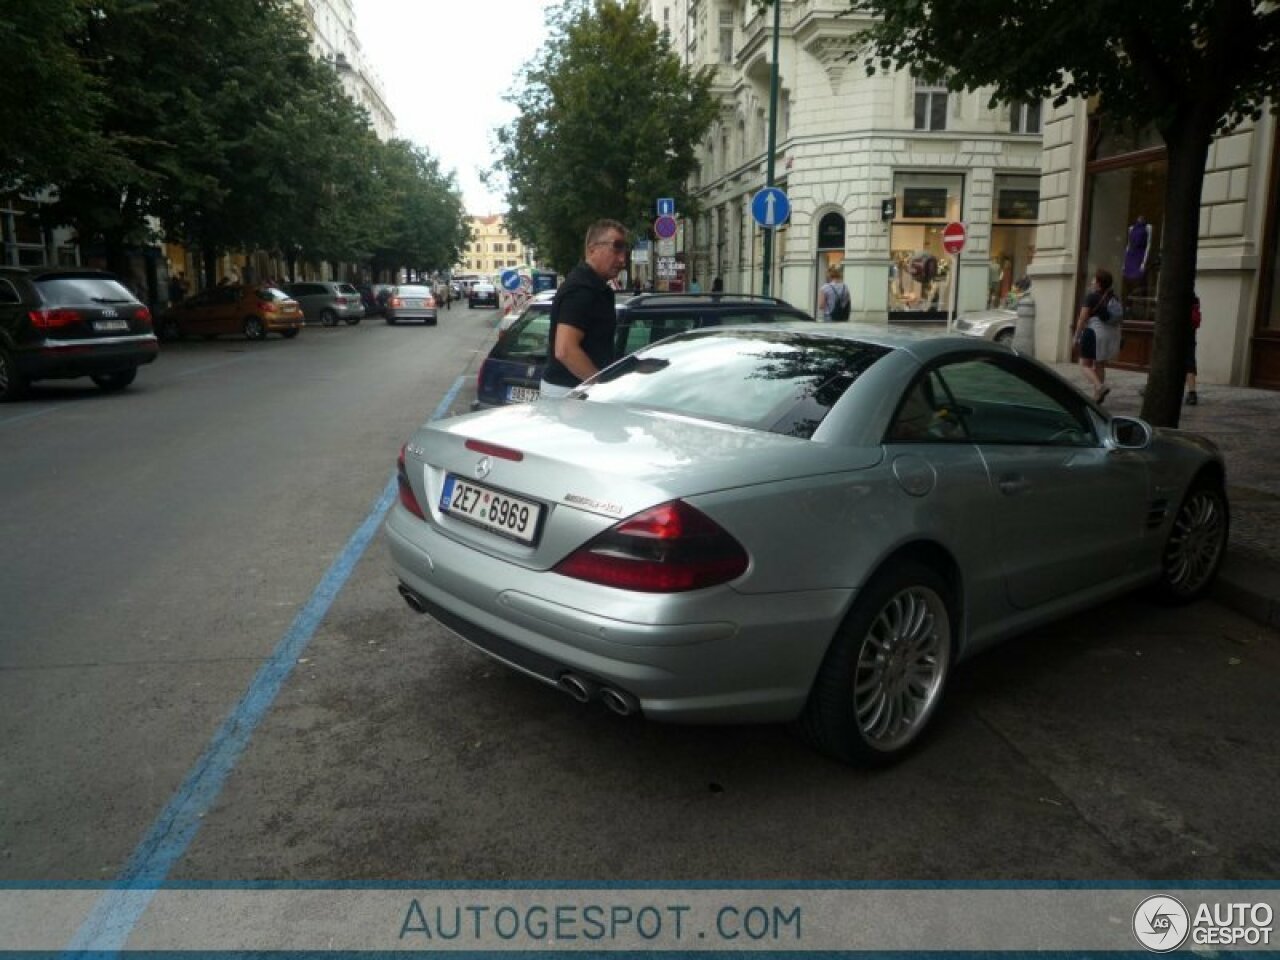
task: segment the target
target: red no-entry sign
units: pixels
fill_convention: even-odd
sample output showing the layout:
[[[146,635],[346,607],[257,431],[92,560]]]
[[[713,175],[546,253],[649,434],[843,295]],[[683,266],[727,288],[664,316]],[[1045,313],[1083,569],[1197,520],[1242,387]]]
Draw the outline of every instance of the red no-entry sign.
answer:
[[[965,225],[960,222],[952,222],[947,224],[943,231],[942,240],[943,246],[948,254],[954,255],[962,251],[965,245],[967,234]]]

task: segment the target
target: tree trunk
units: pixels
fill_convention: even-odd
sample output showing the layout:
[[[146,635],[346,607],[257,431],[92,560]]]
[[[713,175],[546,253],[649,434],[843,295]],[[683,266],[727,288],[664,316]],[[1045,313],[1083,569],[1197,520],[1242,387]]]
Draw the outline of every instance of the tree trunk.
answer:
[[[217,285],[218,279],[216,275],[217,265],[217,255],[215,251],[206,249],[201,251],[203,264],[204,277],[205,281],[204,285],[205,289],[209,289]]]
[[[1191,309],[1198,255],[1198,239],[1202,188],[1212,128],[1203,124],[1187,123],[1166,133],[1167,159],[1164,234],[1151,242],[1159,242],[1158,254],[1161,258],[1150,372],[1141,413],[1144,419],[1156,426],[1177,427],[1180,419],[1187,366],[1190,351]]]

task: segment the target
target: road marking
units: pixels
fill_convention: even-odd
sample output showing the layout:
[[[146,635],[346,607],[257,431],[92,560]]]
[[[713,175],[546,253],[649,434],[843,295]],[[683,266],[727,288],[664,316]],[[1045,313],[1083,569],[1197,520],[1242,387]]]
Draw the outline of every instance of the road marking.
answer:
[[[179,859],[185,854],[199,829],[202,817],[214,804],[258,724],[264,718],[323,619],[378,530],[398,491],[394,473],[373,507],[336,558],[231,713],[226,718],[107,891],[100,897],[63,953],[81,955],[84,951],[115,953],[123,950],[137,923]],[[429,419],[438,420],[447,414],[467,378],[459,376]]]

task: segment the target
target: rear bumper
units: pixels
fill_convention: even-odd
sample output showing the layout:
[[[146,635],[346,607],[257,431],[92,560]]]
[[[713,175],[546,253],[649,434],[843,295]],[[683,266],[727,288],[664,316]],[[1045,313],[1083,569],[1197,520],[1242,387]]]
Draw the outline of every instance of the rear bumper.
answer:
[[[29,379],[54,379],[71,378],[118,371],[137,367],[154,361],[158,353],[158,340],[153,334],[141,336],[63,340],[47,339],[15,353],[15,360],[19,371]]]
[[[421,309],[406,309],[388,310],[384,311],[386,319],[397,321],[435,323],[438,315],[437,310],[433,308],[425,308]]]
[[[848,591],[817,591],[749,596],[724,587],[670,597],[629,594],[545,572],[536,573],[455,542],[395,504],[385,525],[394,571],[403,585],[440,612],[440,621],[481,651],[546,683],[557,686],[563,673],[573,672],[635,696],[644,715],[662,721],[731,723],[789,721],[800,713],[834,630],[849,602]],[[633,613],[624,621],[596,612],[619,610],[621,596]]]
[[[290,318],[270,317],[263,318],[264,326],[267,331],[272,332],[276,332],[301,329],[304,325],[304,320],[302,316]]]

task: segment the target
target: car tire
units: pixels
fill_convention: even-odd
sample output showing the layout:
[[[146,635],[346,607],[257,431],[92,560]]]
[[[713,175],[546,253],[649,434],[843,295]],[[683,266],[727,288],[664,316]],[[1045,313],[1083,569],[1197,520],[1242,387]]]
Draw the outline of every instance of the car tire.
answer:
[[[363,317],[348,317],[345,321],[347,325],[351,326],[358,325],[361,321]]]
[[[994,341],[999,344],[1012,345],[1015,337],[1015,331],[1011,329],[1002,331],[995,336]]]
[[[265,340],[267,335],[267,331],[261,319],[255,316],[250,316],[245,318],[243,327],[246,338],[253,340]]]
[[[385,321],[386,325],[392,326],[396,326],[396,319],[390,316],[386,316]]]
[[[1220,478],[1200,476],[1191,484],[1179,507],[1161,554],[1161,576],[1156,585],[1156,597],[1167,604],[1187,604],[1204,596],[1213,584],[1225,556],[1229,533],[1229,506],[1226,493]]]
[[[882,766],[897,761],[918,743],[941,702],[952,660],[954,608],[951,585],[932,568],[916,561],[902,561],[885,568],[863,590],[831,642],[799,722],[800,731],[818,750],[837,759],[862,766]]]
[[[16,400],[22,398],[26,394],[29,381],[18,371],[15,360],[11,352],[0,346],[0,402]]]
[[[437,318],[428,318],[425,322],[425,326],[436,326],[438,321],[437,322]]]
[[[92,375],[91,379],[102,392],[116,392],[124,389],[134,382],[137,374],[137,367],[124,370]]]
[[[299,331],[297,328],[292,328],[281,331],[281,336],[286,339],[290,339],[294,338],[298,335]]]
[[[337,314],[331,309],[325,309],[320,313],[319,318],[323,326],[328,327],[336,326],[338,322]]]

